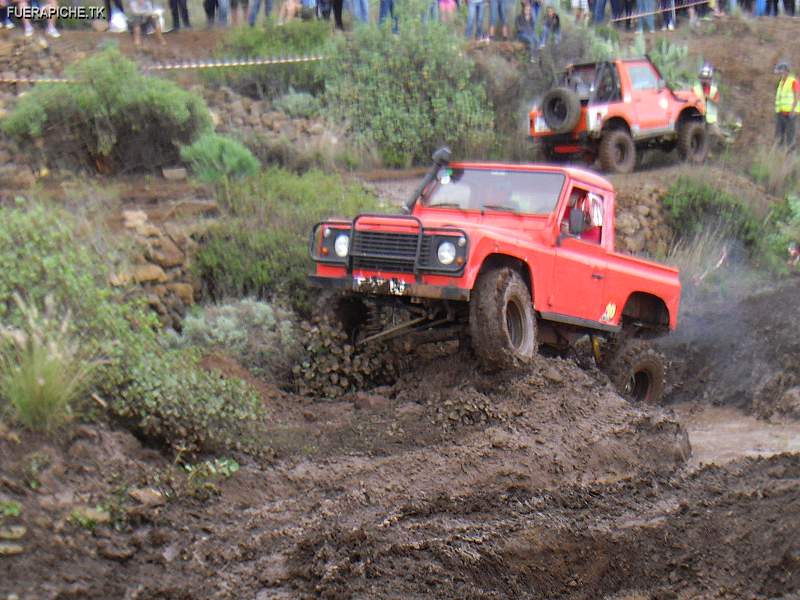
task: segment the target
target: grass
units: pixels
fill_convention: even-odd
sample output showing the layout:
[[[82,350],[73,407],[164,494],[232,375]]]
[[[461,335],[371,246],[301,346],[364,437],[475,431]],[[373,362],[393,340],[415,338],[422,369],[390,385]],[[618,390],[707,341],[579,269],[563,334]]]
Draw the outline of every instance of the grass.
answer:
[[[797,190],[800,183],[800,156],[781,147],[772,146],[759,148],[756,152],[750,167],[750,175],[755,181],[763,186],[771,195],[782,196]]]
[[[68,315],[60,319],[55,316],[52,301],[48,301],[43,315],[35,305],[28,305],[17,295],[15,299],[26,321],[24,328],[4,328],[0,330],[0,337],[5,347],[0,358],[2,373],[0,380],[0,393],[9,404],[15,420],[31,430],[52,431],[68,421],[72,413],[71,403],[83,392],[89,381],[92,366],[79,359],[78,346],[70,330],[70,319]]]

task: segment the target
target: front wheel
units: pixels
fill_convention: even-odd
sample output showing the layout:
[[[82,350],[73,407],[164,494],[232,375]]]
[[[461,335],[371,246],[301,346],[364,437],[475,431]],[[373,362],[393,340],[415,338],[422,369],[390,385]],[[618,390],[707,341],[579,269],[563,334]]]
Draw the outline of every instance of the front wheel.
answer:
[[[678,133],[677,148],[681,159],[691,164],[700,164],[706,159],[709,149],[708,132],[705,123],[697,120],[688,121],[681,125]]]
[[[532,358],[537,349],[536,322],[530,290],[518,272],[508,267],[490,270],[480,275],[474,289],[470,304],[469,324],[473,350],[485,368],[492,370],[508,368],[527,362]]]
[[[633,403],[658,404],[662,399],[664,391],[666,375],[665,359],[662,354],[658,352],[646,341],[633,339],[626,341],[618,347],[614,347],[610,356],[603,360],[603,368],[621,395]]]

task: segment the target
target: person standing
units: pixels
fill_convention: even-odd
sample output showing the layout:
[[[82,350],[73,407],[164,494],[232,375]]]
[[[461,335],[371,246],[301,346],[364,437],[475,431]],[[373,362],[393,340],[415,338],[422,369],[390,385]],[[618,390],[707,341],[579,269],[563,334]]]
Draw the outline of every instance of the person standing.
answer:
[[[353,14],[356,20],[363,24],[369,23],[369,4],[368,0],[353,0]]]
[[[251,27],[255,25],[257,18],[261,5],[261,0],[253,0],[248,17],[248,22]],[[264,0],[265,8],[265,15],[268,19],[271,15],[273,4],[273,0]]]
[[[170,7],[173,25],[172,30],[177,32],[181,27],[181,21],[182,19],[184,28],[188,29],[191,27],[188,13],[187,0],[170,0]]]
[[[475,39],[481,40],[483,36],[483,0],[467,0],[467,9],[468,11],[465,35],[468,40],[472,38],[473,25],[475,30]]]
[[[502,35],[504,40],[508,40],[509,36],[508,22],[510,21],[508,13],[512,10],[507,0],[490,0],[490,20],[489,35],[490,39],[494,39],[496,34],[496,30],[498,23],[501,27]]]
[[[392,21],[392,33],[398,33],[398,18],[395,14],[395,7],[394,0],[380,0],[379,7],[379,17],[378,21],[380,26],[387,18],[391,17]]]
[[[662,17],[663,19],[662,31],[674,31],[676,18],[675,4],[675,0],[661,0]]]
[[[776,66],[774,71],[779,77],[776,89],[775,109],[776,117],[776,124],[775,135],[777,144],[790,150],[794,150],[796,145],[796,125],[797,115],[800,110],[800,84],[795,75],[791,74],[788,61],[781,61]]]
[[[643,32],[645,23],[649,33],[653,33],[655,30],[655,0],[637,0],[637,13],[644,16],[638,17],[638,31]]]

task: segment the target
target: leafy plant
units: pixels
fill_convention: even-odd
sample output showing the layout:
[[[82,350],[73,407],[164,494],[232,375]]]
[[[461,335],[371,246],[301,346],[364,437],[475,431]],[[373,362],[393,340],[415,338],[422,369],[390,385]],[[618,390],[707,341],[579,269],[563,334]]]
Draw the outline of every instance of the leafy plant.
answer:
[[[181,147],[181,158],[189,163],[194,173],[203,181],[209,183],[218,183],[233,178],[246,176],[255,174],[260,167],[260,163],[247,148],[237,141],[226,136],[214,133],[207,133],[201,136],[190,145]]]
[[[254,177],[232,183],[222,204],[234,219],[222,223],[208,230],[201,240],[201,246],[194,263],[195,273],[202,282],[205,295],[215,301],[244,296],[267,298],[277,295],[284,297],[297,311],[308,312],[309,300],[306,275],[310,265],[308,254],[308,238],[312,226],[317,222],[331,216],[351,217],[360,212],[380,210],[377,199],[360,185],[344,182],[340,177],[313,170],[301,177],[280,169],[273,168]]]
[[[19,517],[22,512],[22,506],[19,502],[11,500],[0,500],[0,517],[7,518],[12,518]]]
[[[282,96],[276,100],[274,104],[275,108],[292,117],[307,118],[315,117],[320,113],[321,107],[321,103],[319,99],[309,93],[303,92],[292,92]]]
[[[271,21],[260,27],[231,29],[215,54],[221,58],[235,59],[257,57],[305,56],[327,54],[326,47],[332,30],[325,21],[303,21],[295,20],[280,26]],[[323,77],[327,67],[325,60],[315,62],[238,67],[234,69],[210,70],[206,76],[212,83],[227,85],[241,93],[258,98],[276,98],[292,90],[317,94],[323,90]]]
[[[239,470],[240,466],[235,460],[228,458],[220,458],[209,460],[196,464],[184,464],[183,467],[187,474],[186,486],[188,494],[193,497],[204,500],[220,492],[216,482],[222,480],[230,478]]]
[[[67,520],[74,525],[90,532],[94,533],[98,525],[109,520],[110,516],[102,507],[98,506],[94,508],[81,508],[72,510]]]
[[[15,293],[15,299],[26,324],[22,328],[0,327],[0,343],[5,342],[0,353],[0,395],[10,403],[14,418],[23,425],[34,430],[51,431],[63,424],[71,417],[71,404],[89,385],[93,365],[81,359],[77,340],[72,331],[71,315],[57,316],[51,296],[45,300],[45,312],[41,313],[35,304],[27,304]]]
[[[54,166],[95,170],[105,173],[151,169],[176,162],[179,157],[179,146],[190,142],[199,134],[211,129],[211,120],[207,107],[200,97],[163,78],[142,76],[134,62],[123,57],[117,49],[109,48],[68,67],[64,72],[67,77],[78,81],[74,84],[38,84],[28,93],[22,96],[11,114],[3,121],[2,128],[5,133],[30,146],[40,143],[45,159]]]
[[[263,444],[264,409],[258,397],[250,387],[240,380],[224,378],[200,368],[194,355],[184,351],[163,351],[143,358],[131,368],[131,381],[118,395],[111,407],[115,414],[126,421],[132,428],[151,440],[168,446],[180,454],[202,452],[210,453],[232,449],[236,449],[258,454]]]
[[[221,350],[236,357],[239,362],[257,375],[280,379],[289,374],[291,367],[299,356],[300,342],[294,315],[288,310],[277,304],[249,299],[245,299],[219,305],[206,305],[183,320],[181,335],[177,337],[177,343],[184,347],[192,346],[212,350]]]
[[[774,146],[769,147],[760,147],[756,152],[750,168],[750,175],[758,183],[764,186],[769,193],[782,196],[793,191],[796,191],[800,182],[800,159],[795,152]]]
[[[473,63],[463,52],[463,40],[447,26],[439,23],[420,24],[417,19],[410,19],[400,30],[399,35],[389,35],[380,28],[358,28],[352,36],[340,39],[333,53],[337,58],[337,68],[329,70],[326,82],[326,102],[333,119],[345,122],[353,136],[375,143],[385,163],[392,166],[405,166],[418,162],[427,162],[432,151],[439,145],[446,142],[459,154],[474,152],[491,144],[494,118],[483,85],[473,80]]]
[[[698,62],[702,63],[702,58],[693,60],[689,56],[688,46],[676,44],[664,37],[659,37],[656,41],[648,56],[656,66],[666,82],[672,87],[679,88],[691,86],[696,77]]]

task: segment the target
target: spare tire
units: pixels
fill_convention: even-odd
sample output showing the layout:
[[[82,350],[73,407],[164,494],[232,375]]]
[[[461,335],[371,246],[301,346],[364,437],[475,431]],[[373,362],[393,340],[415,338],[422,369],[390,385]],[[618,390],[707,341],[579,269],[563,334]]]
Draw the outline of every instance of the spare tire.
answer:
[[[555,133],[566,133],[571,131],[577,126],[580,119],[581,111],[581,107],[580,100],[576,93],[569,89],[563,87],[559,87],[550,90],[545,94],[542,100],[541,105],[542,114],[546,124],[551,131]]]

